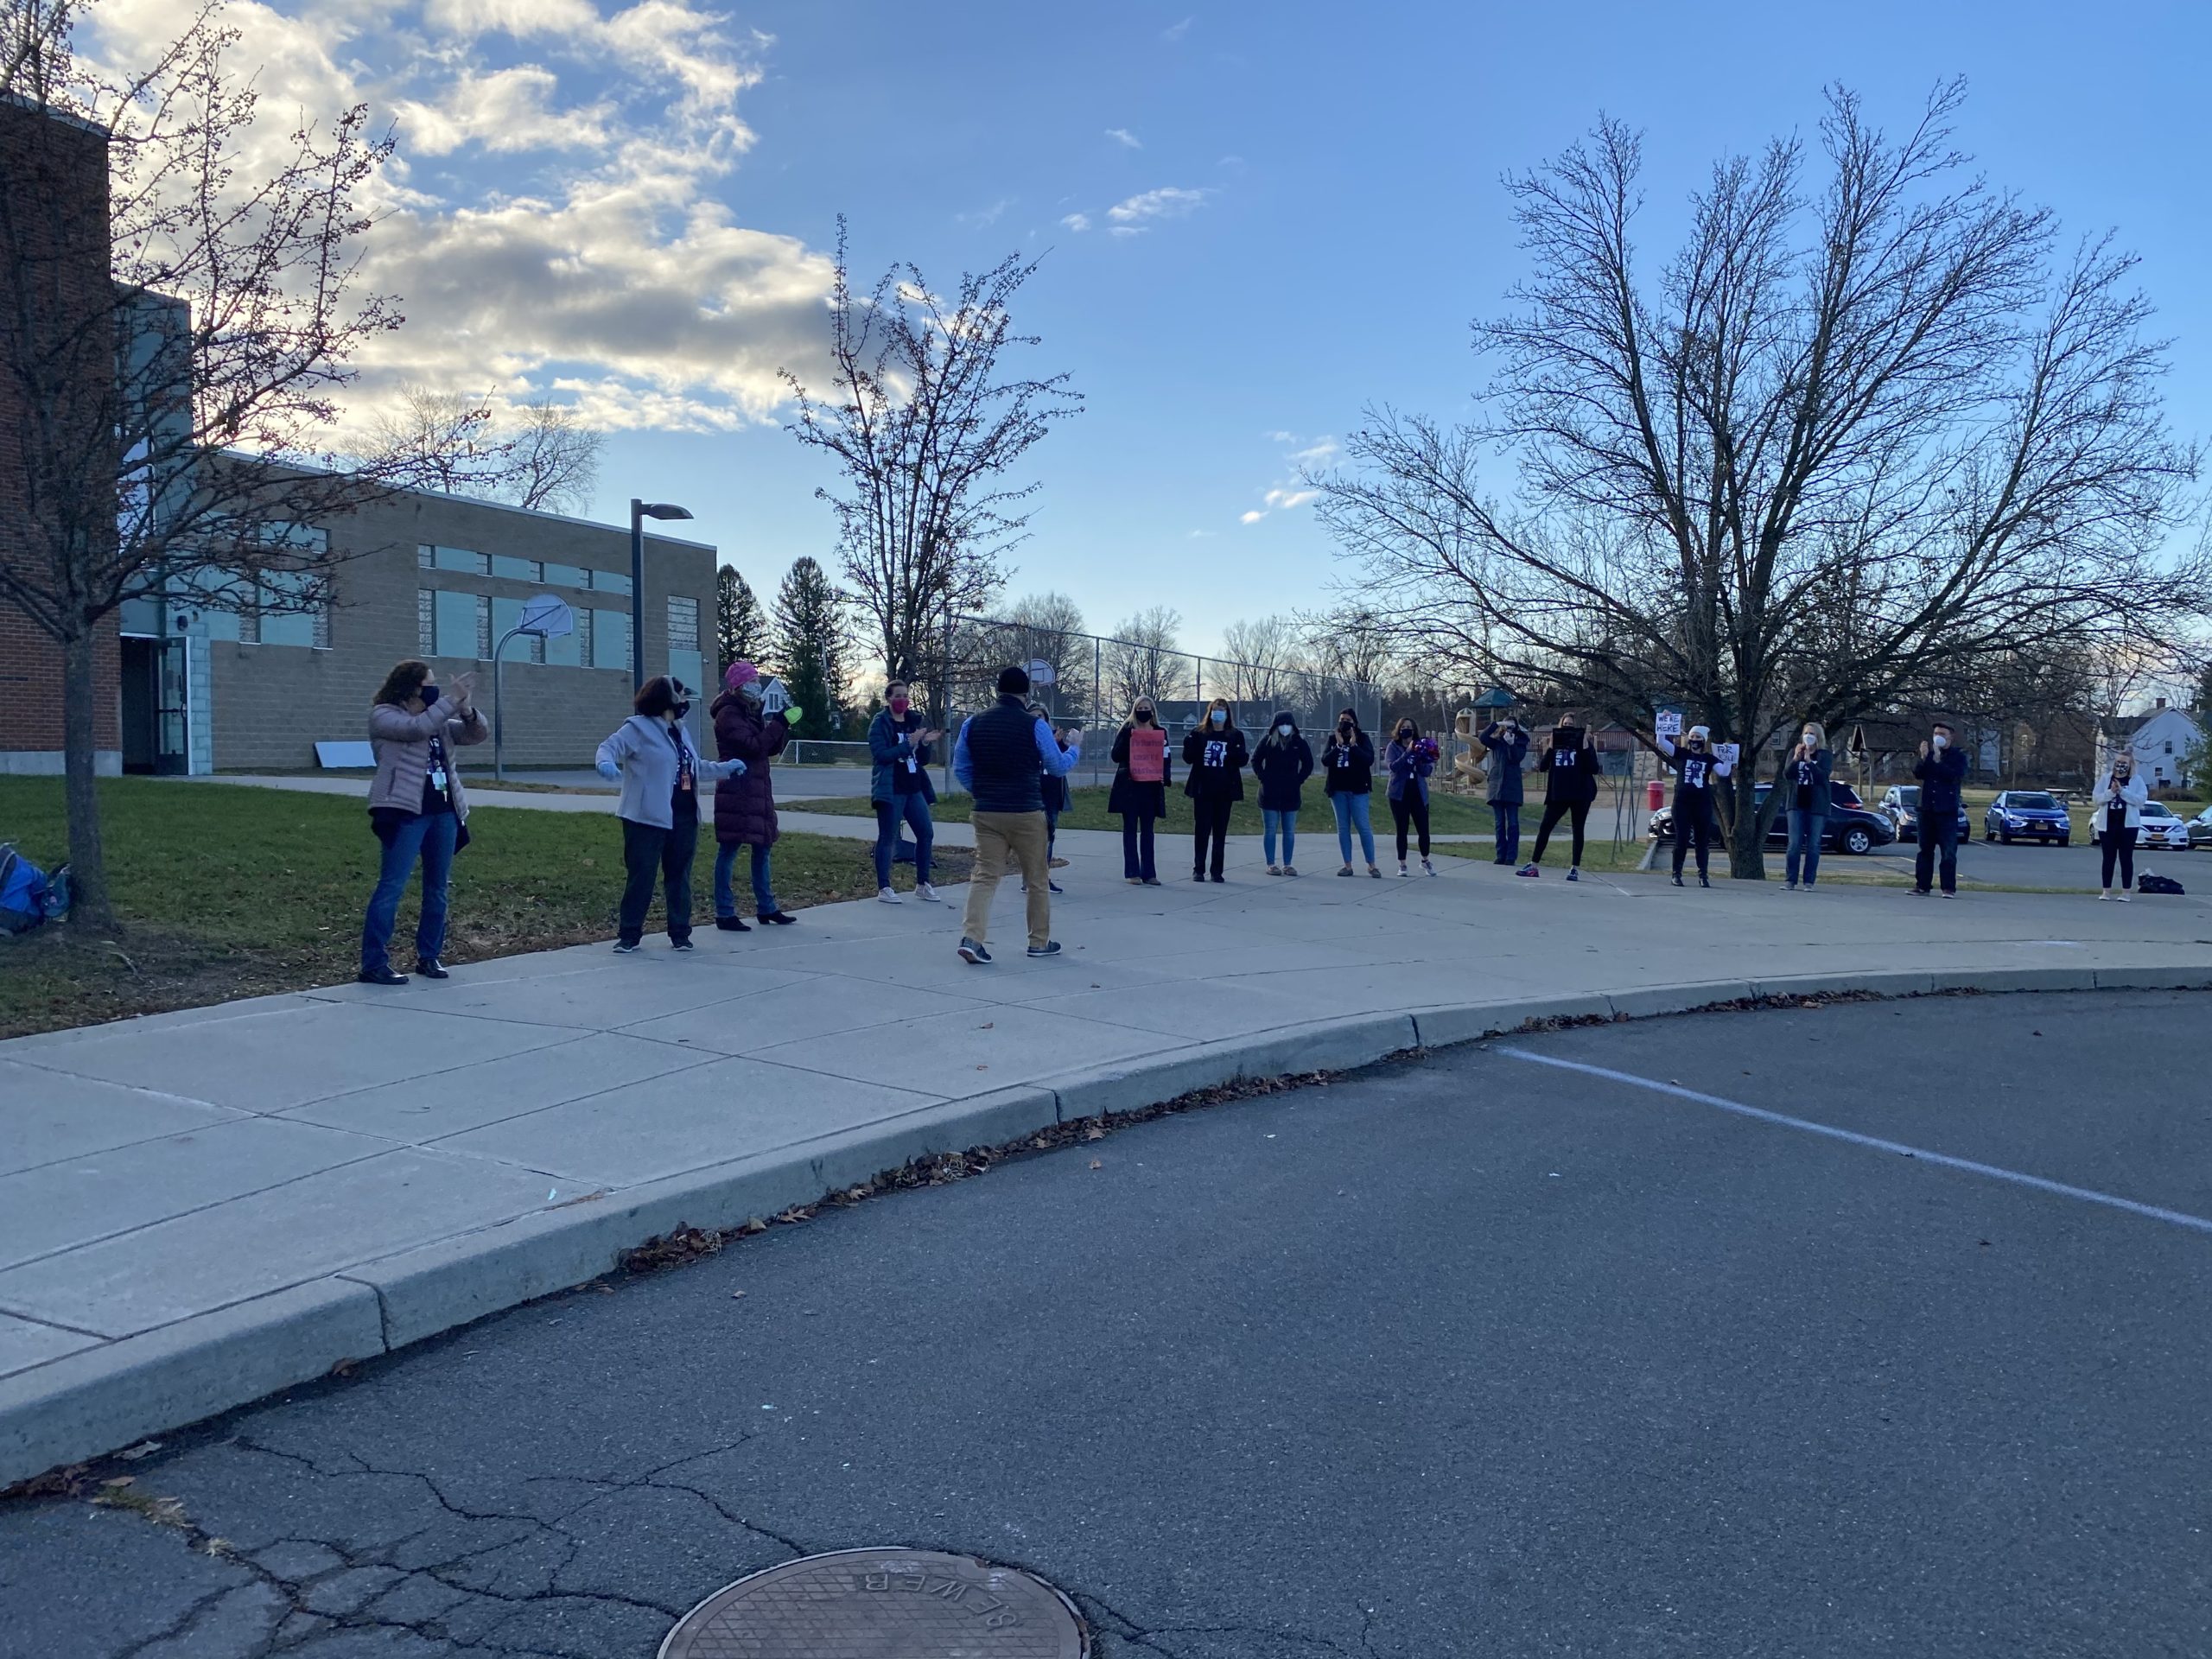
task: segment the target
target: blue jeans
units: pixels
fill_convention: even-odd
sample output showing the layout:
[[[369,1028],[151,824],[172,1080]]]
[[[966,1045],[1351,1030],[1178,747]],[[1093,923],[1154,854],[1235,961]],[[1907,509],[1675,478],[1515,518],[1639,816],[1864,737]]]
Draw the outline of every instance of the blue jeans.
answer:
[[[1371,801],[1368,793],[1335,792],[1329,795],[1335,815],[1338,842],[1344,863],[1351,864],[1351,830],[1357,826],[1365,861],[1371,866],[1375,861],[1375,848],[1371,821]]]
[[[874,802],[878,831],[874,852],[874,862],[879,888],[889,886],[892,865],[901,823],[912,828],[916,843],[917,884],[929,885],[934,832],[929,801],[917,791]]]
[[[1815,886],[1827,815],[1791,807],[1787,810],[1788,842],[1785,862],[1785,881],[1794,883],[1799,882],[1802,855],[1802,886]]]
[[[1495,863],[1510,865],[1517,862],[1520,838],[1520,804],[1516,802],[1493,802],[1491,808],[1494,818]]]
[[[1125,878],[1151,882],[1157,880],[1155,862],[1155,819],[1150,816],[1125,812],[1122,816],[1122,831],[1125,867]]]
[[[1281,833],[1282,850],[1281,865],[1294,863],[1294,848],[1298,810],[1281,810],[1263,808],[1263,840],[1266,861],[1271,867],[1277,865],[1276,843],[1278,830]]]
[[[416,939],[417,958],[434,960],[442,954],[448,912],[449,874],[459,822],[451,811],[417,816],[397,823],[383,849],[379,876],[365,915],[360,958],[361,969],[372,972],[389,967],[388,951],[398,906],[418,856],[422,865],[422,900]]]
[[[731,878],[741,844],[719,845],[713,876],[713,899],[716,918],[735,917],[738,913]],[[757,916],[766,917],[778,913],[780,908],[770,888],[771,848],[755,845],[751,847],[750,875]]]

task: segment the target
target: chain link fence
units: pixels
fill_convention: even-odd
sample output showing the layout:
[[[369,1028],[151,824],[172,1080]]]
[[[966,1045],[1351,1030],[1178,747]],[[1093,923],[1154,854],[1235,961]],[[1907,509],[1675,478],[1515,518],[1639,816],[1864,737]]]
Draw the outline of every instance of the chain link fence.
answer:
[[[1111,741],[1139,696],[1151,698],[1172,741],[1197,728],[1213,697],[1227,698],[1237,725],[1255,742],[1275,713],[1288,711],[1312,741],[1326,734],[1341,709],[1350,707],[1380,747],[1384,707],[1382,689],[1370,683],[1287,664],[1262,665],[1173,650],[1160,644],[1046,628],[998,619],[968,617],[956,620],[948,639],[950,671],[945,677],[946,730],[953,733],[964,718],[993,705],[998,673],[1009,664],[1027,666],[1033,680],[1032,700],[1043,704],[1056,725],[1083,725],[1090,736],[1072,782],[1098,784],[1112,779]]]

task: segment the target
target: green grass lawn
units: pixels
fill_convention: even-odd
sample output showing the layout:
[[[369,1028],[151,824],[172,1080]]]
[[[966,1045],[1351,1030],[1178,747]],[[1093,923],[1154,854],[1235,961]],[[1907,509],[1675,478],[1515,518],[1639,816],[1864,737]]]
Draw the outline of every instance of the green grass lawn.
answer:
[[[1432,835],[1490,834],[1493,826],[1487,804],[1434,791],[1431,796]],[[1075,788],[1071,810],[1059,816],[1060,829],[1120,831],[1121,819],[1106,810],[1109,791],[1103,786]],[[1334,835],[1334,810],[1318,785],[1308,782],[1298,824],[1300,836]],[[1190,802],[1178,784],[1167,791],[1167,816],[1158,823],[1159,834],[1192,833],[1195,828]],[[1248,798],[1232,808],[1230,834],[1258,836],[1263,828],[1255,788],[1248,781]],[[874,817],[874,805],[864,798],[810,800],[791,810],[842,816]],[[931,810],[938,823],[969,823],[971,803],[965,794],[938,802]],[[1371,796],[1371,814],[1378,842],[1390,826],[1389,803],[1382,785]]]
[[[373,884],[379,849],[359,800],[282,791],[131,778],[101,782],[107,861],[122,933],[105,941],[60,925],[0,941],[0,1037],[343,981],[356,970],[362,912]],[[447,961],[457,963],[612,938],[623,873],[619,823],[611,817],[479,804],[471,812],[472,844],[454,863]],[[869,843],[793,833],[774,849],[777,896],[791,909],[869,896],[874,887]],[[48,868],[62,861],[66,843],[60,779],[0,778],[0,835]],[[694,879],[696,918],[710,914],[711,834],[703,836]],[[409,960],[416,905],[411,886],[395,933],[394,962]],[[938,849],[939,880],[965,880],[971,856],[964,849]],[[753,908],[741,858],[736,880],[742,911]],[[893,883],[911,888],[912,866],[897,866]]]

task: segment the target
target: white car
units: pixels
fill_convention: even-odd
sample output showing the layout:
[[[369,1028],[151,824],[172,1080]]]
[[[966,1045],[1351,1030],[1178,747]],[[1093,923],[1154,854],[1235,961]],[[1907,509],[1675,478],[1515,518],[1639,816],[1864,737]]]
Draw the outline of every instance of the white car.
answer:
[[[2175,815],[2164,803],[2152,800],[2139,808],[2139,847],[2152,847],[2179,851],[2188,850],[2191,843],[2188,822]]]

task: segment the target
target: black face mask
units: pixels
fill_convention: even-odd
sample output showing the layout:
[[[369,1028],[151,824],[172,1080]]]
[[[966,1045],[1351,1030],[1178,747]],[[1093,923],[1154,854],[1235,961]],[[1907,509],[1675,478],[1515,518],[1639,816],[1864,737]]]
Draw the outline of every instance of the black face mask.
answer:
[[[435,683],[426,682],[421,686],[417,694],[427,709],[439,700],[440,690]]]
[[[1154,716],[1150,710],[1140,710],[1135,715],[1135,723],[1141,725],[1148,725],[1152,723]]]
[[[687,717],[692,706],[690,701],[686,700],[675,704],[672,711],[677,719],[681,720]]]

